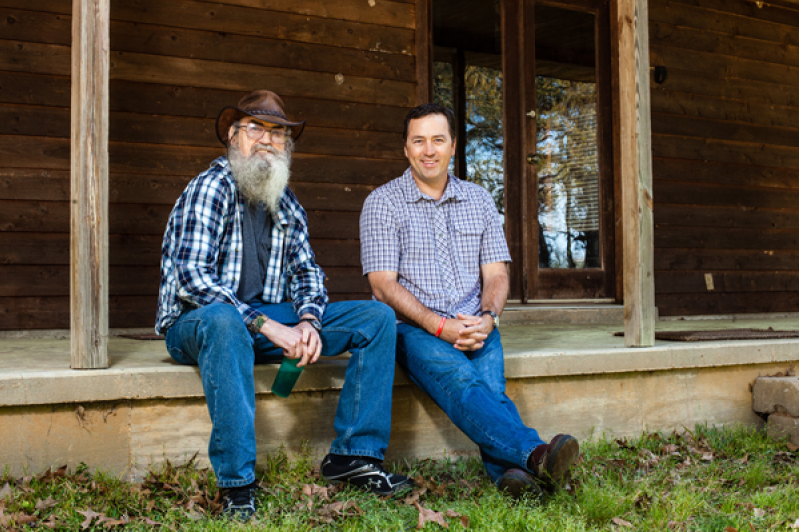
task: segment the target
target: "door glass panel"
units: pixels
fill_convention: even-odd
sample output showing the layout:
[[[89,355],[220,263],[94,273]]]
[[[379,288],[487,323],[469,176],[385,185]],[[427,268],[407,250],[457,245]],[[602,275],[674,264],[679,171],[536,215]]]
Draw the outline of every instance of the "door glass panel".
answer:
[[[490,192],[503,224],[505,209],[504,186],[504,142],[502,122],[503,102],[502,71],[498,64],[501,60],[501,56],[473,53],[466,53],[465,82],[466,148],[466,170],[465,175],[457,176],[484,187]],[[453,92],[453,70],[451,62],[435,61],[434,66],[434,102],[456,111]],[[455,161],[453,156],[449,171],[454,174]]]
[[[593,14],[537,4],[535,10],[536,48],[537,153],[539,268],[601,268],[600,224],[599,163],[597,144],[597,94],[595,68],[595,18]]]

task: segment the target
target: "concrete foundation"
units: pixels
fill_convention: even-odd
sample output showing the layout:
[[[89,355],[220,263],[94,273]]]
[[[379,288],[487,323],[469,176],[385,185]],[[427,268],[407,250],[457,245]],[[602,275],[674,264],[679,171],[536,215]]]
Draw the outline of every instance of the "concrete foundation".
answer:
[[[660,341],[654,348],[626,349],[621,338],[612,336],[621,326],[526,325],[502,327],[509,395],[515,401],[526,424],[537,428],[544,438],[566,430],[582,439],[598,435],[637,436],[643,431],[691,428],[697,423],[761,425],[762,421],[752,410],[751,385],[758,376],[784,372],[799,360],[799,340],[684,343]],[[92,467],[130,478],[138,477],[165,458],[180,462],[199,452],[204,463],[211,426],[197,369],[171,363],[162,342],[113,338],[109,344],[111,367],[106,370],[70,370],[68,340],[0,340],[0,464],[7,465],[12,474],[44,471],[48,466],[87,464]],[[273,365],[256,367],[258,457],[284,446],[291,454],[307,441],[316,457],[323,456],[334,436],[333,419],[347,360],[345,356],[320,362],[303,373],[293,394],[286,400],[273,395],[269,389],[277,368]],[[476,447],[398,370],[394,390],[392,437],[388,459],[476,453]],[[659,328],[684,329],[765,326],[764,322],[713,322],[659,322]],[[768,321],[767,327],[799,329],[797,319]]]

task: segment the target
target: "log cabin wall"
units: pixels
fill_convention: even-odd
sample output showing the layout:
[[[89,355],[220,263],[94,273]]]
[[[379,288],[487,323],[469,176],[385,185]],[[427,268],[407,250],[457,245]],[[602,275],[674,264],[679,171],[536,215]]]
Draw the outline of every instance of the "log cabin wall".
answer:
[[[152,327],[156,311],[161,240],[170,209],[188,181],[224,153],[213,130],[218,112],[252,90],[268,87],[284,97],[288,116],[308,119],[308,125],[296,148],[291,186],[308,212],[312,246],[327,275],[332,300],[369,297],[367,284],[361,275],[357,223],[363,200],[373,188],[401,174],[406,166],[402,151],[401,125],[408,108],[416,104],[415,2],[376,0],[226,0],[222,2],[142,0],[111,1],[110,140],[110,326],[116,328]],[[0,0],[0,237],[0,330],[69,328],[70,65],[71,0]]]
[[[650,0],[650,42],[652,66],[666,66],[667,78],[662,84],[651,81],[652,135],[654,194],[656,304],[661,315],[688,315],[799,311],[799,4],[734,0]]]

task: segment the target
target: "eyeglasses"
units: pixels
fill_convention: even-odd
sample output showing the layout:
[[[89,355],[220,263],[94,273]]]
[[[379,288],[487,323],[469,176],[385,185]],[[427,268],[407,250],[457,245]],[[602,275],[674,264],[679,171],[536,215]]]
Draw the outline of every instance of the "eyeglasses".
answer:
[[[272,144],[279,145],[284,145],[290,135],[290,131],[285,128],[268,128],[258,123],[250,122],[244,125],[235,126],[240,129],[244,129],[247,135],[250,140],[259,140],[268,132]]]

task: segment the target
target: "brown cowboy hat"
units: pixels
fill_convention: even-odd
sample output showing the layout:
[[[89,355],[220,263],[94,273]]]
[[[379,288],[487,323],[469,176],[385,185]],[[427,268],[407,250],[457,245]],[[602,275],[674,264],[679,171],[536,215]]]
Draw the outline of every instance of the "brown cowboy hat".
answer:
[[[286,126],[292,128],[293,137],[295,141],[299,138],[304,128],[305,120],[294,122],[288,119],[283,110],[283,103],[280,97],[272,91],[260,90],[251,93],[242,98],[236,107],[228,106],[222,109],[216,121],[216,131],[219,139],[226,147],[228,143],[228,135],[229,129],[234,122],[244,117],[249,116],[262,121]]]

